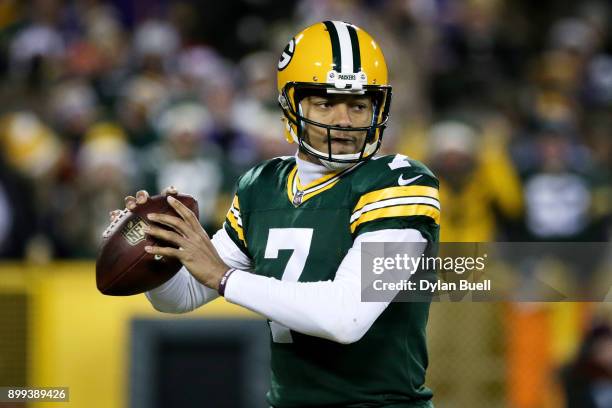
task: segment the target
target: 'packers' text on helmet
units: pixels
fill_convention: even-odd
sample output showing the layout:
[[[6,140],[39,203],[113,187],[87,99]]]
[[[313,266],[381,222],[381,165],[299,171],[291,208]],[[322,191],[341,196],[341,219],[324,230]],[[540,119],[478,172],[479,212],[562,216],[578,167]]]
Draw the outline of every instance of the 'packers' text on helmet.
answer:
[[[285,135],[289,143],[296,142],[299,146],[300,150],[317,158],[327,167],[340,167],[344,164],[355,163],[369,159],[377,152],[381,144],[383,132],[387,125],[391,100],[391,88],[388,84],[387,66],[382,51],[379,46],[369,34],[355,25],[338,21],[325,21],[310,26],[291,39],[282,53],[278,63],[277,85],[279,93],[279,103],[284,114],[286,124]],[[320,123],[302,116],[301,101],[306,96],[322,93],[366,95],[371,97],[373,109],[370,125],[363,127],[344,127]],[[335,130],[346,132],[366,132],[366,137],[360,151],[353,154],[332,154],[331,143],[331,132]],[[324,152],[317,150],[310,145],[304,134],[306,124],[327,129],[328,151]]]

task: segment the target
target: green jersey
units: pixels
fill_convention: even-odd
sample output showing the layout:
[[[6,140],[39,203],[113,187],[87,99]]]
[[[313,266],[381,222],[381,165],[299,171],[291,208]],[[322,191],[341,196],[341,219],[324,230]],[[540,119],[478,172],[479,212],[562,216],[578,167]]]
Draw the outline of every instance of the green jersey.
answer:
[[[401,155],[379,157],[326,176],[305,186],[299,182],[295,157],[274,158],[255,167],[240,178],[232,207],[228,213],[224,227],[232,239],[251,260],[254,273],[268,277],[304,282],[333,280],[340,264],[359,234],[385,229],[416,229],[429,241],[428,247],[435,247],[439,236],[438,180],[424,165]],[[424,384],[426,367],[428,363],[425,336],[430,303],[398,303],[390,304],[361,339],[353,344],[342,344],[295,332],[271,322],[271,388],[268,394],[269,403],[278,408],[326,406],[359,407],[429,407],[432,393]],[[301,255],[292,258],[295,250]]]

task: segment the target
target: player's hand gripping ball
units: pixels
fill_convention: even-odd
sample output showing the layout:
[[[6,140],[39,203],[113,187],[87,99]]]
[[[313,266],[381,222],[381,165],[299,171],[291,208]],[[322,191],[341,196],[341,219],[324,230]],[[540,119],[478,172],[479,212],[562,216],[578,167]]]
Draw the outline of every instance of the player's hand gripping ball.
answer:
[[[168,202],[166,193],[148,198],[145,202],[137,205],[130,205],[124,210],[114,213],[112,222],[103,234],[101,246],[98,255],[96,265],[96,280],[99,291],[106,295],[122,296],[139,294],[159,286],[174,276],[180,269],[182,265],[178,259],[155,255],[145,252],[145,246],[159,246],[170,247],[174,245],[159,240],[144,233],[144,227],[150,224],[146,214],[157,213],[179,216]],[[188,208],[198,217],[199,213],[197,201],[189,195],[178,194],[173,196]]]

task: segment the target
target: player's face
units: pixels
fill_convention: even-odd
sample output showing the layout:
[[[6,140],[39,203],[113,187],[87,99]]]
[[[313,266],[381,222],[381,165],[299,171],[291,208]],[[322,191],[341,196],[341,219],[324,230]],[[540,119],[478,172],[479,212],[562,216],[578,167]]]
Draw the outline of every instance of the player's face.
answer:
[[[304,117],[323,124],[350,128],[359,127],[365,127],[371,124],[373,108],[370,96],[352,95],[329,95],[327,96],[313,96],[305,97],[301,103]],[[331,154],[353,154],[361,151],[366,137],[367,131],[353,131],[331,130]],[[305,139],[313,148],[321,152],[328,153],[328,138],[327,129],[317,126],[306,124],[305,129]]]

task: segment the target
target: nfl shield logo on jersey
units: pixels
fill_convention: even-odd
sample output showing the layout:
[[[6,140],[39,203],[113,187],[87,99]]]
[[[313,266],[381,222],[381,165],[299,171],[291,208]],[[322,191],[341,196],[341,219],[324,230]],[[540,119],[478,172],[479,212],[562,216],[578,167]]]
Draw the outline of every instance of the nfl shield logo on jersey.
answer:
[[[302,191],[298,191],[295,195],[293,200],[293,204],[296,206],[299,206],[302,202],[303,197],[304,193]]]

